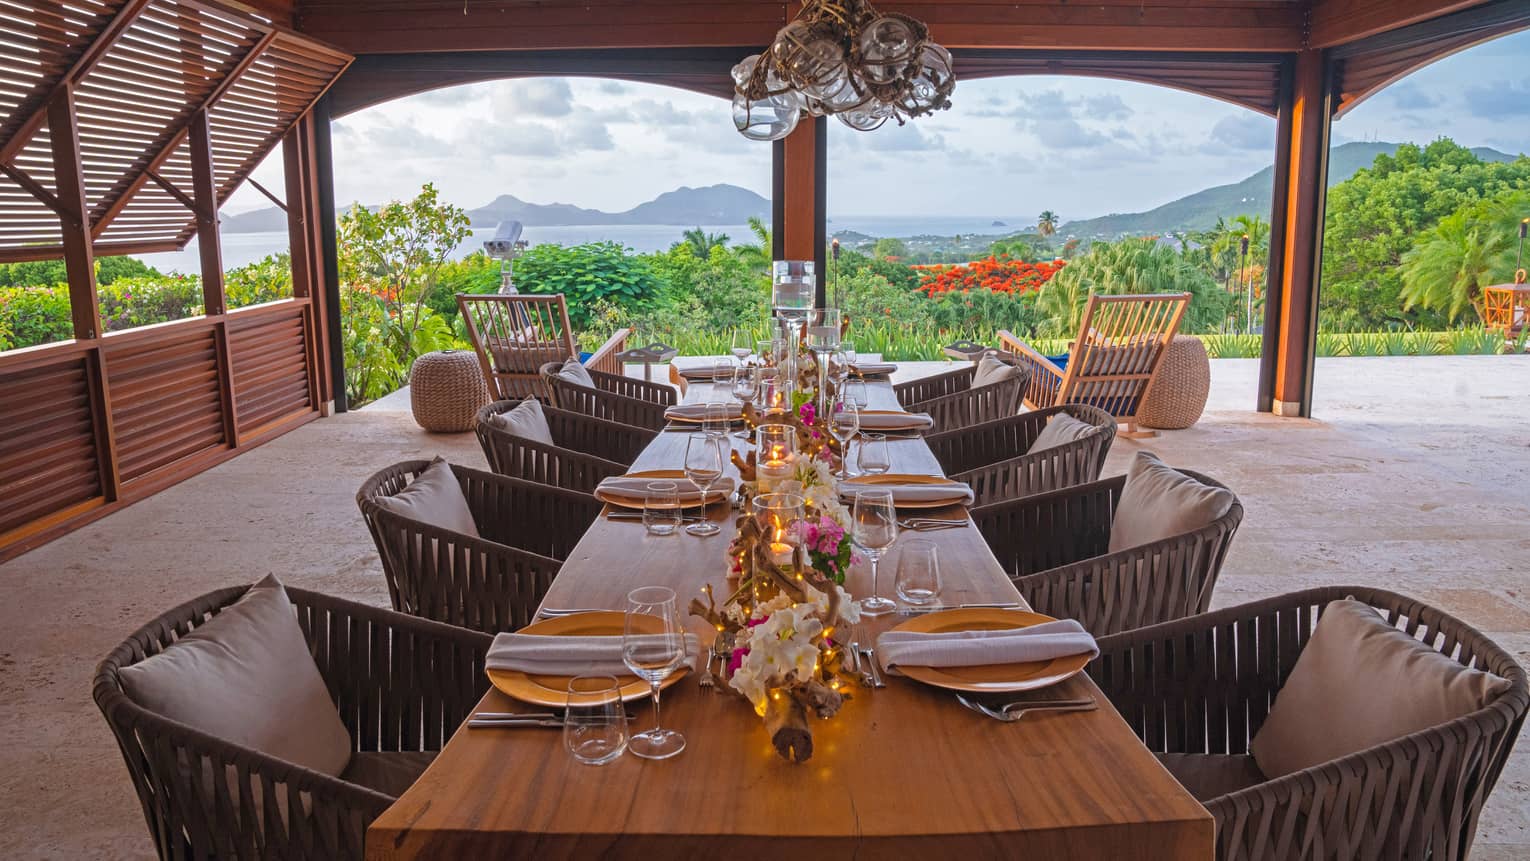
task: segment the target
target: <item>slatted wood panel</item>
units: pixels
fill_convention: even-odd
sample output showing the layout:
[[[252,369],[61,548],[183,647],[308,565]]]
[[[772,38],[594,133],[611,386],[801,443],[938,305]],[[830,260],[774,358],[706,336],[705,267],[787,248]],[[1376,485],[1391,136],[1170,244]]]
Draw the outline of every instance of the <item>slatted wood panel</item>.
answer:
[[[19,2],[0,3],[0,141],[8,140],[17,130],[47,99],[54,82],[74,64],[107,25],[121,3],[92,0],[69,0],[69,2],[44,4]]]
[[[99,466],[96,458],[94,429],[89,405],[90,391],[85,356],[70,350],[59,361],[22,371],[0,375],[0,536],[27,524],[101,495]]]
[[[215,334],[213,326],[199,323],[166,330],[163,338],[139,339],[116,346],[107,338],[106,363],[111,395],[111,406],[121,478],[125,484],[181,459],[226,444],[219,387]]]
[[[229,318],[229,342],[233,371],[233,384],[238,431],[241,439],[274,422],[314,408],[308,367],[305,304],[285,303],[270,308],[258,308],[232,314]]]

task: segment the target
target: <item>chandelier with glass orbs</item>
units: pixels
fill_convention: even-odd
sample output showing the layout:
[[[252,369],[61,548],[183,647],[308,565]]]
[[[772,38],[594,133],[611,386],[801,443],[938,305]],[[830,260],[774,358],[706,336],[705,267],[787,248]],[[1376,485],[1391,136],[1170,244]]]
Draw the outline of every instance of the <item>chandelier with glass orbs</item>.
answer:
[[[925,24],[906,15],[881,13],[864,0],[808,0],[801,14],[777,33],[767,53],[748,56],[731,70],[735,88],[732,110],[736,127],[747,139],[778,140],[793,132],[804,111],[813,116],[835,115],[849,127],[863,131],[875,130],[891,117],[901,126],[907,119],[949,108],[955,83],[950,52],[929,39]]]

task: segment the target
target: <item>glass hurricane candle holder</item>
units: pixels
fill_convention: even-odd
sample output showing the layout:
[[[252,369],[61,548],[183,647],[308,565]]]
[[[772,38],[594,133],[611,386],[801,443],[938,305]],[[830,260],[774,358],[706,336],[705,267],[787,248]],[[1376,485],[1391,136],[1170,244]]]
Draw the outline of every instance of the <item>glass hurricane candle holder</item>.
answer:
[[[777,318],[789,320],[804,320],[813,307],[817,283],[814,260],[781,260],[773,262],[772,307]]]
[[[774,423],[760,425],[757,429],[756,469],[758,490],[761,495],[773,493],[781,482],[790,480],[793,471],[795,458],[795,429],[792,425]]]
[[[788,493],[767,493],[755,497],[751,504],[753,513],[768,544],[768,555],[772,562],[780,567],[795,564],[799,551],[799,540],[792,526],[805,517],[805,501],[802,496]]]

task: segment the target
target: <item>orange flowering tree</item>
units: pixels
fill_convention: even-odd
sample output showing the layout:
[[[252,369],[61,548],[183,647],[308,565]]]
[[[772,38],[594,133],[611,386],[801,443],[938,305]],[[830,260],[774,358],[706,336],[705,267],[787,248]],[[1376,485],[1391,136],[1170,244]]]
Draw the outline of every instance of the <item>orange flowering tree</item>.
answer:
[[[919,288],[927,297],[936,298],[957,291],[965,293],[976,290],[1015,295],[1038,291],[1065,265],[1064,261],[1032,263],[1006,257],[990,255],[986,258],[959,265],[935,265],[919,267],[923,280]]]

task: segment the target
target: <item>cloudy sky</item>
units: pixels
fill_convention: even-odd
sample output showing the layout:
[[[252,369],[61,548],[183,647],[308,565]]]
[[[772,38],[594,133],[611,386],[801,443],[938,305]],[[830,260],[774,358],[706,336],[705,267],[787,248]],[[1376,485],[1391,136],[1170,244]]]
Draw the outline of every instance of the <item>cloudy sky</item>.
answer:
[[[958,83],[951,111],[870,133],[854,132],[831,120],[829,213],[845,215],[924,213],[1022,219],[1049,207],[1068,219],[1145,209],[1214,184],[1237,181],[1270,163],[1274,120],[1215,100],[1152,86],[1083,78],[1015,77]],[[733,131],[726,101],[653,85],[578,79],[538,79],[459,86],[396,101],[342,118],[334,125],[337,201],[373,203],[412,196],[423,182],[434,181],[448,200],[471,209],[504,192],[535,203],[561,202],[613,211],[626,209],[680,185],[736,184],[769,195],[770,145],[745,141]],[[1479,46],[1419,71],[1357,107],[1335,125],[1335,140],[1426,141],[1445,134],[1470,146],[1490,146],[1511,153],[1530,152],[1530,35],[1523,33]],[[226,209],[237,212],[267,205],[257,192],[245,187]],[[279,155],[261,168],[256,177],[281,187]]]

